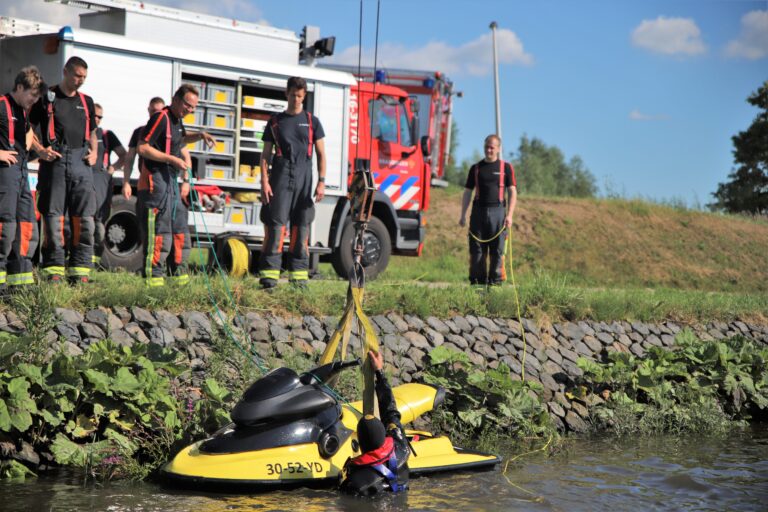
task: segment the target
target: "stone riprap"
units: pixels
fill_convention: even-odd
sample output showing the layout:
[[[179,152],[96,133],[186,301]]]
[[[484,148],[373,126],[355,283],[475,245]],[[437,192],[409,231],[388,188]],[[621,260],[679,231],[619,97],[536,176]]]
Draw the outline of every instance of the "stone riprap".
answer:
[[[371,317],[394,384],[420,379],[429,352],[439,345],[462,351],[478,366],[495,368],[503,362],[511,369],[513,378],[535,381],[542,384],[541,398],[546,404],[553,420],[560,430],[582,432],[588,428],[589,407],[601,399],[595,396],[585,401],[568,398],[566,393],[583,373],[576,363],[579,357],[601,360],[610,351],[626,352],[641,356],[652,347],[672,348],[675,344],[675,335],[687,326],[702,340],[719,339],[740,335],[768,344],[768,326],[736,321],[729,323],[715,322],[704,325],[685,325],[673,322],[649,323],[618,321],[609,323],[590,321],[558,323],[541,328],[533,320],[493,319],[468,315],[449,318],[425,318],[392,313]],[[196,379],[203,377],[213,354],[212,337],[224,336],[220,318],[207,313],[192,311],[176,314],[163,310],[151,312],[139,307],[101,308],[83,312],[57,308],[55,326],[44,336],[51,344],[60,343],[68,354],[78,355],[90,344],[108,337],[119,345],[150,344],[175,349],[185,354]],[[323,351],[338,322],[336,317],[285,317],[250,312],[230,324],[230,330],[240,340],[247,340],[248,335],[255,351],[264,358],[282,359],[296,351],[313,358]],[[11,311],[0,313],[0,331],[23,333],[24,321]],[[359,348],[359,339],[352,335],[351,349]]]

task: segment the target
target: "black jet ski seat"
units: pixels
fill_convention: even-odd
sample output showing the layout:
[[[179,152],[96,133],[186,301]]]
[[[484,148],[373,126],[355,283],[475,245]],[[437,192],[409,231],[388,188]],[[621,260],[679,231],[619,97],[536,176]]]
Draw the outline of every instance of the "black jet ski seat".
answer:
[[[258,380],[247,389],[242,398],[235,406],[231,413],[231,419],[237,426],[255,426],[268,421],[273,422],[285,422],[314,416],[327,409],[338,405],[336,401],[314,385],[310,384],[308,379],[299,377],[294,370],[287,368],[277,368]]]

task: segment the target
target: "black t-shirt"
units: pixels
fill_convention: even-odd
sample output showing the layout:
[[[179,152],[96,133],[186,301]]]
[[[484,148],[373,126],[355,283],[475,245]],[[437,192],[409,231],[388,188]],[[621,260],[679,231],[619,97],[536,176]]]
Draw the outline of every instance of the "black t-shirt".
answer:
[[[278,125],[276,129],[279,145],[283,157],[294,162],[300,159],[307,160],[307,154],[309,139],[309,116],[311,116],[312,138],[312,144],[325,137],[324,131],[319,119],[305,111],[292,115],[285,112],[274,115],[265,129],[262,137],[262,141],[275,143],[275,136],[273,129],[273,119],[277,119]]]
[[[97,161],[94,167],[104,171],[108,170],[109,164],[109,157],[111,153],[115,151],[119,147],[123,147],[118,137],[111,130],[102,130],[101,128],[97,128],[96,133],[98,144],[98,152]]]
[[[94,103],[91,96],[83,95],[86,105],[85,109],[79,93],[71,97],[65,95],[57,85],[51,89],[55,94],[55,99],[53,104],[54,116],[54,126],[55,140],[59,143],[74,149],[85,146],[86,135],[85,131],[86,123],[86,107],[88,112],[88,123],[90,131],[95,130],[95,112]],[[43,147],[51,144],[49,134],[47,109],[48,105],[47,94],[43,94],[39,101],[35,103],[31,109],[29,118],[31,125],[40,126]]]
[[[482,206],[496,206],[505,201],[503,190],[501,192],[502,201],[499,200],[500,194],[499,188],[501,159],[494,162],[487,162],[483,159],[471,167],[468,173],[465,188],[470,189],[478,189],[473,201]],[[516,185],[513,166],[508,162],[505,162],[504,177],[504,189]],[[479,187],[476,186],[476,175],[479,182]]]
[[[130,138],[128,146],[129,149],[133,148],[133,149],[137,148],[142,133],[146,125],[141,125],[134,130]]]
[[[11,94],[7,94],[0,98],[0,150],[11,151],[16,151],[19,157],[23,157],[27,154],[26,145],[26,136],[29,126],[26,115],[22,107],[15,102]],[[14,144],[12,147],[9,141],[9,130],[8,107],[10,106],[11,119],[14,129]]]
[[[152,147],[163,153],[168,153],[174,156],[181,158],[181,150],[183,146],[183,138],[186,132],[181,119],[176,117],[172,112],[169,107],[165,107],[162,111],[152,115],[143,130],[141,140],[147,143]],[[143,160],[151,171],[166,168],[167,164],[159,162],[147,158]],[[167,134],[169,129],[169,121],[170,123],[170,144],[168,144]]]

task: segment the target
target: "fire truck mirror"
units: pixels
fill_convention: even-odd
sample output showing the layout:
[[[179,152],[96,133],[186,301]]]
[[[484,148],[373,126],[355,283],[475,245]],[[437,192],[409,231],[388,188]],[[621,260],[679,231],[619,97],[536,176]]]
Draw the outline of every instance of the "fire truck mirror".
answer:
[[[432,145],[431,139],[429,136],[425,135],[426,136],[421,137],[421,149],[423,156],[427,156],[431,155],[431,143]]]

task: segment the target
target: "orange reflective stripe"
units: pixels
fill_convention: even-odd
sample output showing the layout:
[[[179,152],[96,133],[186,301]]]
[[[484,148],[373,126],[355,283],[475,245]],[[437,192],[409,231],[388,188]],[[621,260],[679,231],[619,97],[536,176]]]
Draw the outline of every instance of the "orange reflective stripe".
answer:
[[[499,187],[499,202],[503,204],[504,177],[505,171],[505,164],[504,159],[500,160]]]
[[[8,134],[9,144],[12,150],[15,143],[14,132],[15,128],[14,123],[12,110],[10,100],[5,96],[0,97],[0,101],[4,101],[6,105],[6,111],[8,123]]]
[[[185,237],[184,233],[173,234],[174,254],[174,260],[177,265],[180,265],[182,262],[182,252],[184,245]]]
[[[20,255],[24,257],[28,256],[30,242],[32,238],[33,234],[34,224],[31,222],[19,222],[21,238],[20,243]]]
[[[90,115],[85,98],[85,94],[78,92],[81,102],[82,106],[83,106],[86,118],[85,121],[85,140],[90,142]]]
[[[286,229],[284,225],[280,227],[279,236],[279,241],[277,251],[277,253],[282,253],[283,251],[284,242],[285,234]]]
[[[61,239],[61,245],[65,247],[66,243],[64,231],[64,225],[65,217],[60,215],[59,220],[59,224]]]
[[[78,246],[80,242],[81,230],[81,217],[71,217],[72,229],[72,246]],[[63,231],[63,225],[62,228]]]
[[[277,156],[282,156],[282,151],[280,146],[278,137],[279,133],[279,129],[278,124],[277,115],[273,115],[273,116],[270,120],[270,126],[274,140],[275,151]]]
[[[313,133],[312,116],[307,110],[308,126],[308,134],[309,136],[307,154],[308,158],[312,158]]]
[[[1,223],[0,221],[0,238],[2,237],[3,225],[2,221]]]
[[[294,251],[298,236],[298,226],[292,226],[290,235],[289,252],[293,252]]]
[[[108,139],[109,130],[102,130],[102,141],[104,149],[103,162],[103,167],[105,171],[109,166],[109,158],[110,150],[109,146]]]
[[[157,265],[160,263],[160,259],[163,242],[163,235],[155,235],[155,243],[153,256],[152,261],[152,265]]]

